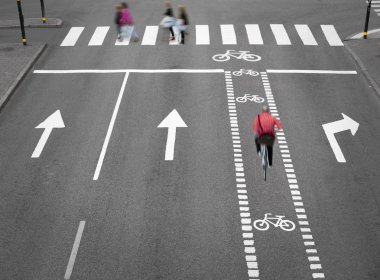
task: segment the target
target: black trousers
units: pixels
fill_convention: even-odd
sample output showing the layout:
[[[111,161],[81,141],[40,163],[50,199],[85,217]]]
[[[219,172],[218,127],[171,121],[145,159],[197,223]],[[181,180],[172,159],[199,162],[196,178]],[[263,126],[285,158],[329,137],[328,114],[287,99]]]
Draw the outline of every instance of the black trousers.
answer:
[[[273,158],[273,145],[271,146],[267,145],[268,155],[269,166],[272,166]],[[257,153],[260,151],[261,151],[261,145],[258,140],[259,140],[257,135],[256,137],[255,135],[255,141]]]
[[[173,27],[170,27],[169,30],[170,30],[171,36],[175,37],[173,36],[175,36],[174,32]]]
[[[185,31],[181,31],[181,43],[184,44],[185,40]]]

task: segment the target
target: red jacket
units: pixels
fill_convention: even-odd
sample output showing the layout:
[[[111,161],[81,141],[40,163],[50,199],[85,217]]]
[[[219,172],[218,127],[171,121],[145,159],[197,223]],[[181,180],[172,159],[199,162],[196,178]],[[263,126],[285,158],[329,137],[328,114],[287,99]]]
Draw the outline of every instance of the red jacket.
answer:
[[[273,117],[270,113],[264,112],[255,117],[253,129],[258,135],[260,137],[265,134],[267,134],[275,136],[275,128],[274,130],[275,124],[279,129],[283,128],[281,123],[277,118]],[[260,124],[259,121],[259,117],[260,119]]]

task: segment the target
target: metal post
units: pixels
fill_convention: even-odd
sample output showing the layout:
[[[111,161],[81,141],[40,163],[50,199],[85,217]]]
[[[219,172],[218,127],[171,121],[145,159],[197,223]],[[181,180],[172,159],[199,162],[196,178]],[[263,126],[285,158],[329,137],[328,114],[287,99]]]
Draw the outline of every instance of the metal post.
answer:
[[[22,39],[23,45],[24,45],[28,44],[26,42],[25,30],[24,23],[24,19],[22,11],[21,2],[21,0],[17,0],[18,11],[19,15],[21,31],[22,35]]]
[[[42,13],[42,21],[45,25],[46,21],[45,12],[44,0],[40,0]]]
[[[371,4],[372,0],[368,0],[367,10],[366,17],[365,26],[363,36],[364,39],[367,39],[367,35],[369,22],[371,7]]]

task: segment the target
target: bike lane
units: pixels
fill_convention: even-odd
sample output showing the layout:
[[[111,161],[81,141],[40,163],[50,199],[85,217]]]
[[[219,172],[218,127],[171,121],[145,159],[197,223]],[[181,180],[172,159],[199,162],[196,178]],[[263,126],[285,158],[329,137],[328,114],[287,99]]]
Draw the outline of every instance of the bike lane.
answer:
[[[346,113],[360,123],[370,127],[376,126],[374,122],[378,100],[367,87],[361,75],[297,75],[266,73],[268,69],[357,70],[355,66],[341,49],[326,54],[317,52],[312,55],[308,53],[302,55],[287,50],[269,49],[265,51],[260,49],[252,52],[263,56],[260,62],[251,64],[244,61],[235,62],[233,70],[250,69],[260,72],[260,76],[241,75],[233,78],[235,97],[241,97],[248,93],[264,97],[273,114],[278,114],[284,126],[284,132],[278,134],[274,154],[274,167],[269,169],[268,181],[264,182],[260,161],[254,149],[253,118],[260,112],[261,104],[250,101],[243,103],[237,102],[237,109],[248,192],[252,207],[252,221],[264,218],[265,212],[283,216],[296,224],[296,229],[289,233],[271,225],[267,231],[254,230],[254,234],[261,278],[278,279],[306,279],[321,278],[348,279],[354,275],[358,278],[369,279],[377,274],[377,261],[378,251],[375,245],[379,237],[376,230],[378,202],[378,192],[373,187],[379,179],[374,170],[378,164],[378,156],[367,153],[371,149],[375,150],[375,142],[363,142],[363,139],[374,139],[379,136],[377,129],[358,127],[363,130],[358,138],[353,138],[349,132],[336,136],[347,159],[347,165],[338,164],[321,125],[342,119],[341,113]],[[366,236],[364,244],[359,236]],[[368,205],[361,207],[364,200]],[[363,166],[369,167],[363,173]],[[374,215],[375,220],[367,218]],[[363,93],[365,98],[357,93]]]

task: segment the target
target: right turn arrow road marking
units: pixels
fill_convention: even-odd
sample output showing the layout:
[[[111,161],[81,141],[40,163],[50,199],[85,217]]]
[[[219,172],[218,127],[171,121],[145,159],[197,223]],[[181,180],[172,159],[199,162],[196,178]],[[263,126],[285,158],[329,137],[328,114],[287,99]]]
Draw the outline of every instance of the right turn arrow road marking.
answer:
[[[168,128],[168,133],[166,145],[165,160],[169,161],[173,160],[174,156],[174,151],[176,135],[176,131],[177,127],[187,127],[186,123],[183,120],[176,110],[174,109],[158,126],[158,128]]]
[[[346,162],[346,160],[336,139],[334,134],[337,133],[348,130],[350,130],[353,136],[355,135],[359,127],[359,123],[358,123],[346,115],[342,113],[343,117],[343,119],[341,120],[325,124],[322,125],[330,144],[338,162]]]

